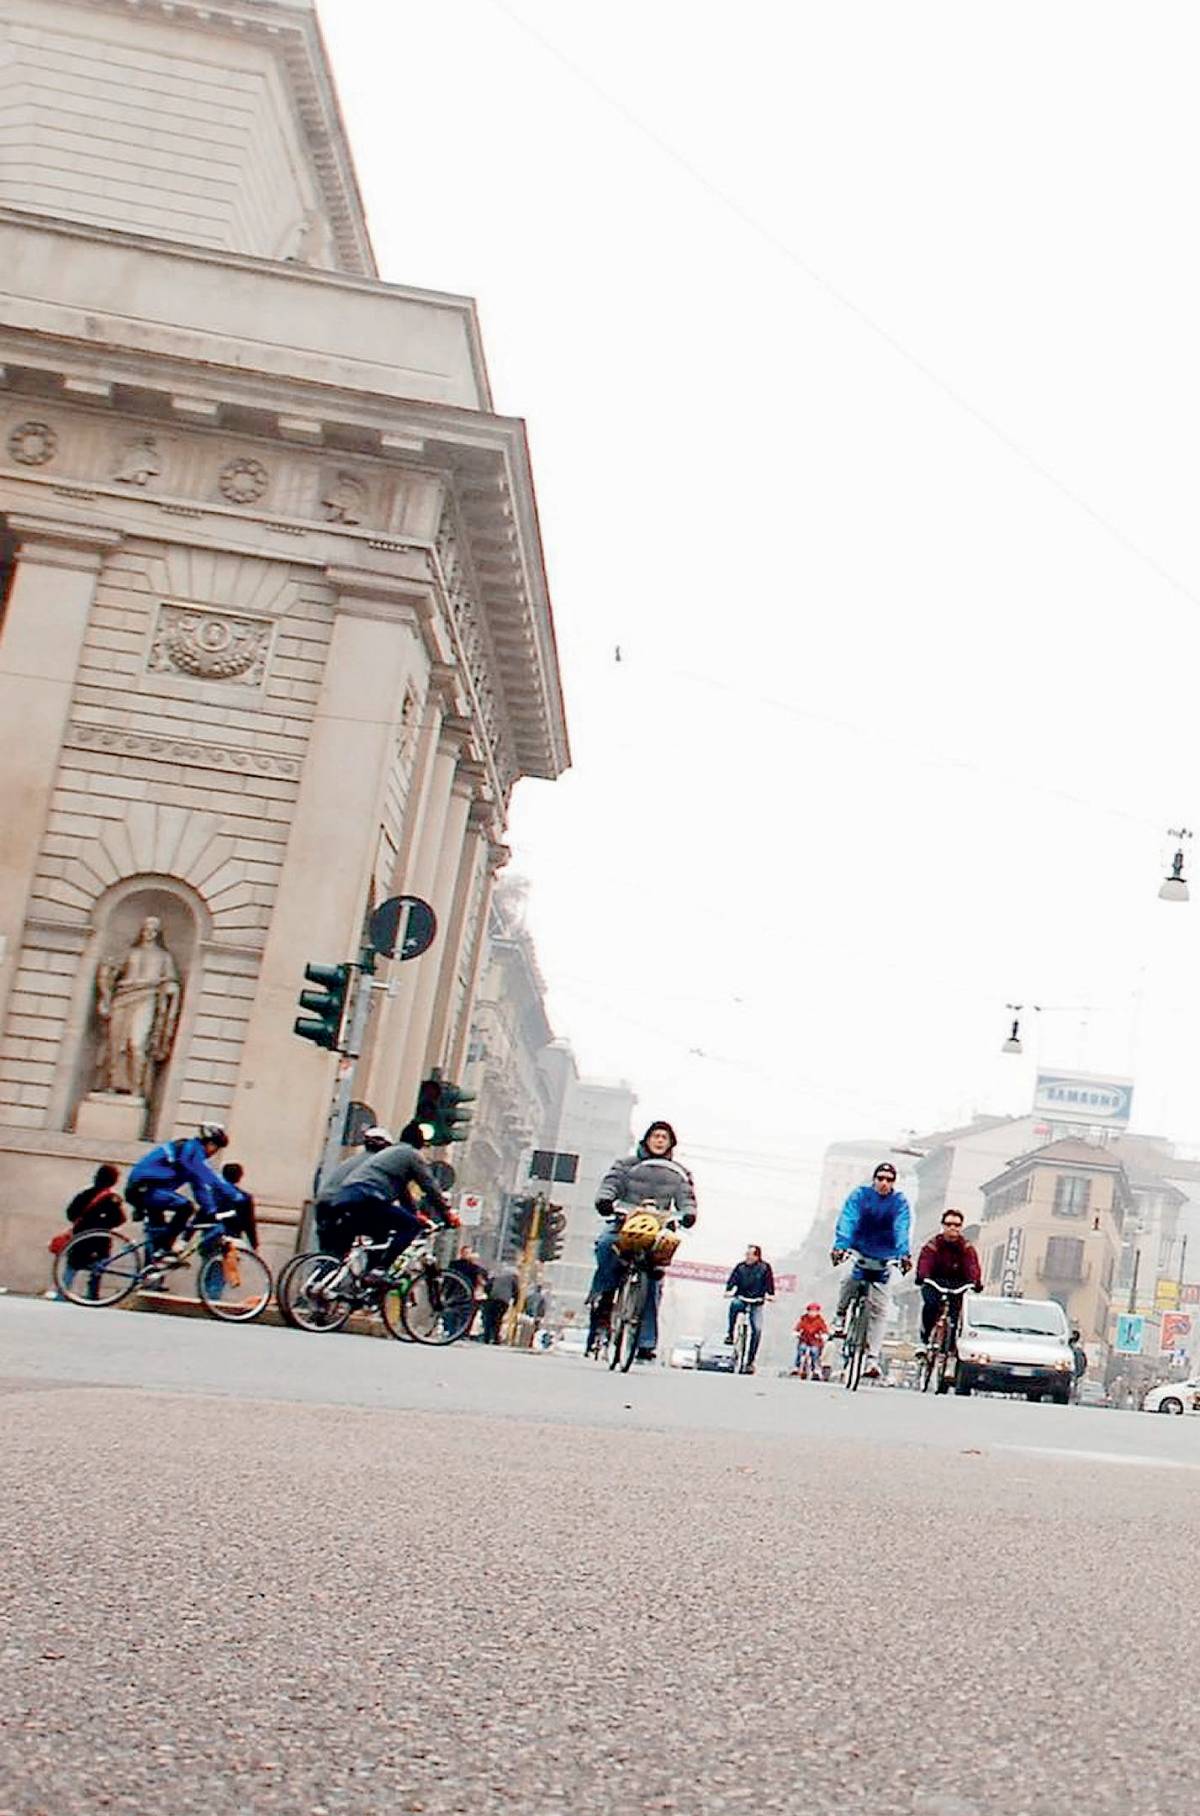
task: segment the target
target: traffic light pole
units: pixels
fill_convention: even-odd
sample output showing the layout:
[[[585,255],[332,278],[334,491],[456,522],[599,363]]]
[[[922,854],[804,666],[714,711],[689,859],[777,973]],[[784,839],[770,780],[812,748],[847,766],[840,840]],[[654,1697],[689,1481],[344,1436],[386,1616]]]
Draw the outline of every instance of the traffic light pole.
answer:
[[[375,960],[374,948],[363,946],[355,968],[357,973],[354,997],[344,1042],[338,1080],[331,1106],[326,1138],[318,1173],[317,1188],[340,1159],[349,1108],[353,1098],[357,1062],[362,1052],[374,990],[388,987],[372,982]]]
[[[520,1324],[530,1279],[535,1276],[542,1223],[547,1203],[545,1194],[541,1193],[533,1200],[533,1213],[530,1219],[528,1232],[518,1268],[518,1295],[514,1305],[509,1339],[510,1345],[517,1346],[520,1338]]]

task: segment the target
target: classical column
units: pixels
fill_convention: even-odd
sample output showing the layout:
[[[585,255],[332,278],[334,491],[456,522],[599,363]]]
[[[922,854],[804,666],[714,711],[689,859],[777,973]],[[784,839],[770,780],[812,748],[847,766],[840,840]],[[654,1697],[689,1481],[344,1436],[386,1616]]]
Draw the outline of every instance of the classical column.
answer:
[[[21,546],[0,635],[0,764],[4,801],[0,822],[0,938],[5,956],[0,963],[0,1026],[17,966],[34,875],[58,773],[60,753],[96,585],[106,553],[121,542],[119,533],[98,525],[65,523],[18,514],[7,519]]]
[[[339,594],[336,617],[232,1109],[237,1153],[257,1194],[271,1205],[300,1205],[309,1190],[324,1137],[336,1062],[313,1048],[304,1051],[292,1030],[306,962],[337,963],[357,958],[371,876],[377,854],[382,807],[407,686],[423,686],[424,657],[409,588],[380,576],[329,575]]]
[[[485,836],[480,861],[486,868],[486,878],[473,923],[468,923],[465,936],[474,938],[468,975],[457,1019],[448,1029],[445,1068],[450,1078],[459,1079],[465,1071],[471,1026],[484,968],[488,961],[490,916],[497,872],[510,859],[510,849]],[[489,807],[487,825],[491,824],[495,810]]]
[[[438,942],[426,955],[405,965],[402,970],[413,974],[399,1005],[404,1022],[404,1038],[392,1113],[399,1124],[411,1116],[416,1103],[436,993],[445,967],[457,960],[452,945],[454,894],[473,789],[470,775],[454,774],[440,828],[430,825],[430,833],[438,832],[437,856],[428,897],[439,919]]]
[[[438,979],[424,1055],[424,1070],[439,1064],[451,1078],[457,1077],[450,1063],[449,1045],[456,1008],[463,988],[469,989],[472,980],[462,977],[464,961],[469,957],[473,973],[476,950],[468,941],[475,924],[474,910],[488,844],[487,828],[493,813],[489,803],[474,799],[471,804],[462,846],[449,923],[446,932],[446,948]]]
[[[444,937],[443,912],[436,898],[437,868],[455,774],[459,739],[453,732],[443,732],[439,710],[437,738],[424,769],[420,799],[415,804],[396,868],[393,893],[412,895],[430,902],[439,918],[438,936],[431,949],[416,959],[392,962],[389,974],[391,993],[378,1004],[370,1036],[360,1095],[395,1132],[412,1117],[416,1096],[415,1087],[410,1100],[402,1094],[401,1081],[412,1033],[415,996],[421,973],[440,964]]]

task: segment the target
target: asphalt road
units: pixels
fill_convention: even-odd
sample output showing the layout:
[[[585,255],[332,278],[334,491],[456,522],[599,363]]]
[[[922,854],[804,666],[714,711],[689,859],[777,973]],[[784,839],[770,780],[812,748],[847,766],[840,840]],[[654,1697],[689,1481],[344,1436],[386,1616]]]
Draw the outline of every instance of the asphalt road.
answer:
[[[1191,1707],[1200,1422],[989,1400],[939,1401],[877,1389],[857,1394],[759,1376],[745,1381],[640,1369],[624,1380],[576,1360],[464,1348],[446,1351],[0,1299],[0,1485],[12,1560],[0,1580],[0,1814],[256,1812],[573,1812],[876,1812],[880,1816],[1175,1814],[1200,1761]]]

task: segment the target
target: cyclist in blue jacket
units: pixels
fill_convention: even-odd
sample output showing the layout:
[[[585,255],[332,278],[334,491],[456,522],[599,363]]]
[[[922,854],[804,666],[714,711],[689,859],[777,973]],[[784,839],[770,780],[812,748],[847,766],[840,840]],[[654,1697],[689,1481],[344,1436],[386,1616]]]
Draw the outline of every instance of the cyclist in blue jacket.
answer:
[[[896,1189],[896,1169],[886,1160],[876,1166],[871,1184],[858,1187],[845,1200],[835,1231],[831,1260],[837,1267],[852,1250],[860,1257],[841,1288],[832,1338],[844,1336],[846,1316],[859,1280],[868,1279],[868,1356],[864,1377],[877,1379],[881,1372],[880,1353],[890,1305],[887,1270],[880,1273],[863,1269],[862,1260],[899,1263],[902,1273],[908,1274],[912,1265],[910,1250],[911,1209],[904,1194]]]
[[[210,1164],[212,1157],[229,1145],[225,1127],[215,1123],[201,1124],[197,1136],[167,1142],[149,1151],[130,1169],[124,1196],[136,1215],[145,1219],[148,1240],[157,1254],[169,1250],[195,1210],[212,1219],[236,1220],[240,1195]],[[191,1199],[184,1195],[184,1186],[191,1190]]]

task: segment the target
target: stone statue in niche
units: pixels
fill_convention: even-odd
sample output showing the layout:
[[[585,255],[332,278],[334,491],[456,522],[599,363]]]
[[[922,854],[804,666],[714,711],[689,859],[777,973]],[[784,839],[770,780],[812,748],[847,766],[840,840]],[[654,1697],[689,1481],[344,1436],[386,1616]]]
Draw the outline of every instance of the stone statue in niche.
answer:
[[[123,448],[113,475],[114,482],[140,487],[144,487],[161,472],[161,461],[153,435],[145,435],[130,442]]]
[[[366,513],[367,501],[366,487],[358,479],[349,474],[339,473],[323,488],[322,503],[327,521],[353,525],[361,524]]]
[[[148,915],[123,959],[105,959],[98,965],[96,978],[97,1012],[103,1031],[98,1067],[97,1090],[150,1100],[157,1072],[170,1056],[177,1030],[182,991],[178,968],[164,941],[161,920]]]

